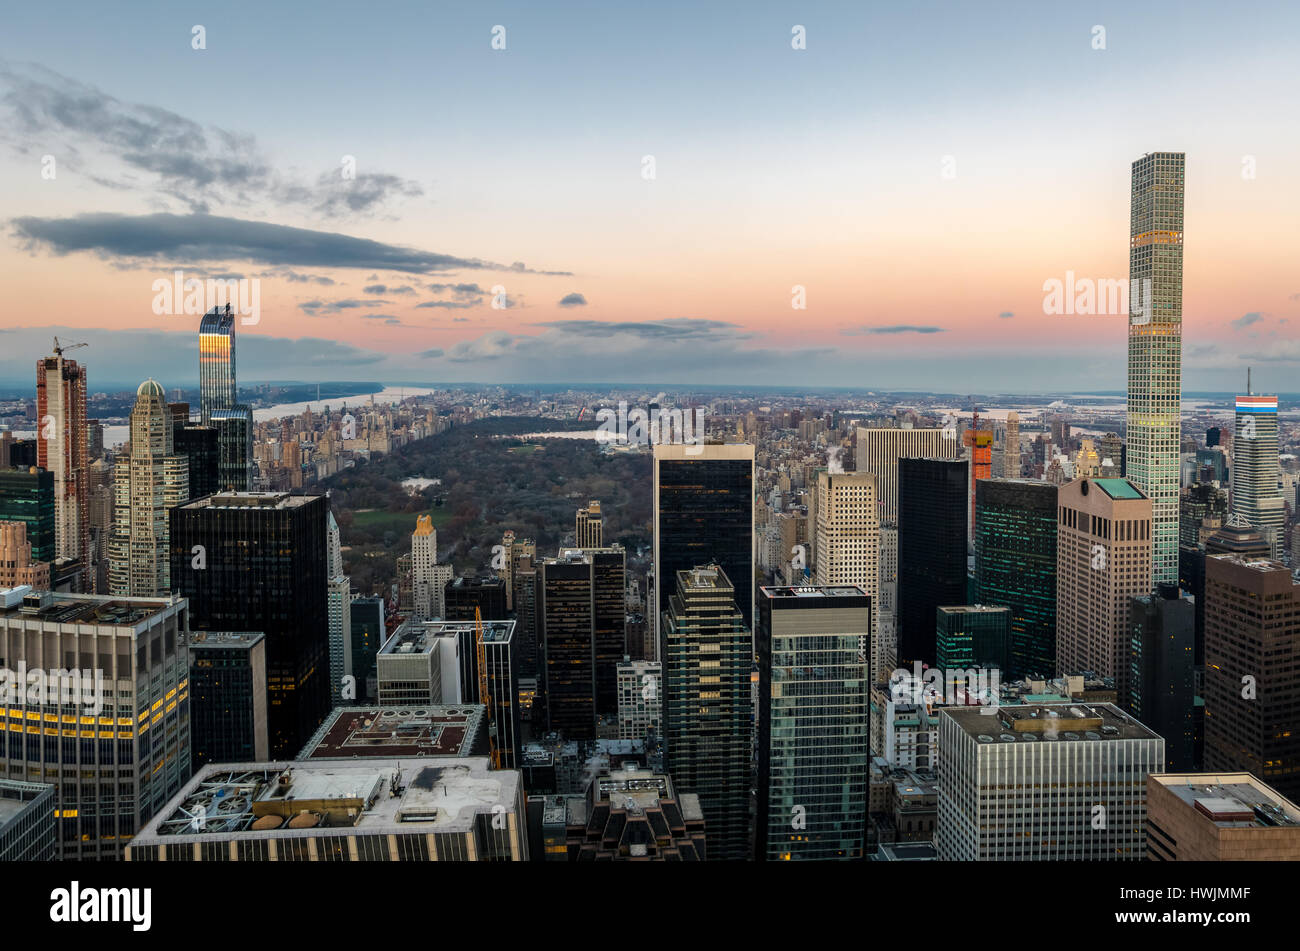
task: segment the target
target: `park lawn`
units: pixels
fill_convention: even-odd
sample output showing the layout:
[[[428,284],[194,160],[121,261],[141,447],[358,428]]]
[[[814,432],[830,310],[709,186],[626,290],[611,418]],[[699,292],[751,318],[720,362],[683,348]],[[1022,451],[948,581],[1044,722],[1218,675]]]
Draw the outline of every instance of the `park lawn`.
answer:
[[[368,511],[353,511],[353,526],[372,531],[391,531],[408,534],[414,531],[416,525],[417,513],[395,512],[379,509]],[[434,528],[441,528],[451,520],[452,514],[448,507],[433,507],[426,513],[432,515]]]

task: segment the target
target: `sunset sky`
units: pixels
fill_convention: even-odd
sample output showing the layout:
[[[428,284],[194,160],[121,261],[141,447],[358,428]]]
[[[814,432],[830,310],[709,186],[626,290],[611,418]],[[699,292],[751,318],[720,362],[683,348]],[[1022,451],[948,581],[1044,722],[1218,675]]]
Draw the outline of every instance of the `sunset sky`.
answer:
[[[25,4],[8,7],[0,45],[1,384],[29,381],[53,334],[91,344],[73,355],[89,367],[91,387],[155,377],[169,387],[195,385],[197,316],[153,314],[156,278],[227,275],[260,280],[260,322],[239,328],[240,380],[748,383],[987,392],[1123,389],[1125,381],[1125,318],[1044,315],[1044,281],[1054,278],[1128,279],[1129,163],[1149,151],[1186,151],[1184,389],[1240,390],[1250,364],[1258,390],[1300,392],[1300,70],[1295,68],[1300,6],[1292,3],[1035,3],[431,3]],[[793,26],[806,28],[806,50],[791,49]],[[807,309],[792,308],[794,286],[805,287]],[[505,50],[491,48],[495,25],[505,27]],[[206,49],[193,49],[193,26],[202,25]],[[512,306],[490,307],[497,284]],[[1094,26],[1105,27],[1105,49],[1094,49]]]

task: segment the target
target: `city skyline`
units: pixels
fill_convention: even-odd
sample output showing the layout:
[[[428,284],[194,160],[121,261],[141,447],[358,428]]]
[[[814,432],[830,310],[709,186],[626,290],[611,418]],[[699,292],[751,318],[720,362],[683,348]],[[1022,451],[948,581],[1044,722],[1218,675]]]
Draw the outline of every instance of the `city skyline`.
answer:
[[[1047,314],[1045,282],[1127,281],[1120,226],[1128,209],[1124,166],[1156,148],[1185,151],[1192,240],[1186,249],[1184,384],[1191,390],[1231,391],[1250,362],[1266,391],[1281,391],[1300,365],[1299,298],[1276,211],[1300,206],[1288,168],[1295,134],[1256,119],[1284,107],[1297,88],[1281,38],[1297,14],[1280,5],[1269,37],[1236,22],[1201,31],[1189,7],[1159,5],[1140,12],[1105,3],[1085,17],[1050,11],[951,11],[937,32],[921,13],[812,10],[797,17],[771,6],[737,15],[668,5],[634,31],[621,12],[438,9],[380,50],[359,41],[354,68],[321,70],[341,41],[340,27],[282,10],[235,8],[195,25],[146,5],[128,12],[122,41],[103,47],[100,12],[88,7],[54,41],[18,12],[0,52],[6,126],[0,192],[12,214],[0,259],[15,276],[1,330],[0,385],[25,376],[15,354],[48,349],[49,324],[66,325],[114,375],[180,386],[162,368],[193,365],[197,314],[154,314],[155,281],[233,275],[260,282],[258,322],[239,326],[244,379],[580,382],[595,377],[738,383],[775,372],[791,383],[929,389],[956,379],[966,391],[1039,392],[1058,386],[1122,389],[1125,315]],[[1134,109],[1126,92],[1156,72],[1185,74]],[[1020,78],[1038,63],[1052,78],[1026,92]],[[902,61],[917,81],[904,87],[891,77]],[[147,79],[157,63],[170,74],[166,90]],[[456,89],[429,110],[424,90]],[[562,67],[576,47],[586,69]],[[978,36],[998,34],[998,53]],[[415,55],[434,38],[436,55]]]

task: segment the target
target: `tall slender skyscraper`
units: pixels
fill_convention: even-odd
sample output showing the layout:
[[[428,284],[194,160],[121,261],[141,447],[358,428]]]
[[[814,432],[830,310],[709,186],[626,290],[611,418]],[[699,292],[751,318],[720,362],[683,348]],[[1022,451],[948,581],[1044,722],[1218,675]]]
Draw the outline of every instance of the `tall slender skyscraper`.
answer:
[[[251,408],[237,402],[235,347],[235,316],[228,304],[224,311],[213,310],[203,316],[200,326],[199,355],[201,424],[216,428],[218,435],[218,480],[223,491],[246,491],[252,488],[252,457],[253,421]]]
[[[94,591],[94,573],[90,567],[88,457],[86,411],[86,373],[75,361],[63,359],[63,348],[56,346],[55,355],[37,360],[37,466],[53,473],[55,486],[55,519],[56,559],[82,559],[82,591]]]
[[[446,586],[453,576],[453,568],[451,564],[438,565],[437,560],[437,534],[430,515],[417,516],[417,526],[411,537],[412,590],[414,603],[413,616],[417,620],[447,619],[445,595]]]
[[[1130,282],[1128,356],[1128,397],[1126,421],[1127,475],[1151,498],[1153,584],[1178,582],[1178,524],[1179,520],[1182,278],[1183,274],[1184,152],[1154,152],[1132,163],[1130,241]]]
[[[1019,423],[1019,417],[1017,412],[1009,411],[1006,422],[1006,432],[1003,451],[1003,461],[1002,474],[1005,479],[1018,479],[1021,473]]]
[[[899,517],[899,459],[906,458],[957,459],[962,448],[955,426],[947,429],[881,428],[857,428],[856,433],[856,471],[874,473],[877,478],[877,501],[880,508],[880,524],[895,525]]]
[[[677,572],[713,562],[721,567],[735,589],[735,599],[748,630],[753,616],[754,590],[754,533],[753,526],[754,446],[750,444],[710,444],[702,445],[660,444],[654,445],[653,530],[656,585],[653,621],[658,622],[675,590]]]
[[[1282,537],[1286,519],[1285,505],[1279,486],[1278,402],[1277,396],[1257,396],[1249,393],[1236,398],[1236,428],[1233,446],[1233,463],[1231,471],[1233,512],[1243,517],[1264,536],[1273,558],[1280,558]]]
[[[575,524],[575,547],[585,549],[599,548],[603,547],[603,522],[600,502],[596,500],[591,500],[588,506],[577,510]]]
[[[682,790],[697,793],[708,822],[708,846],[710,857],[726,860],[745,860],[751,848],[750,806],[753,758],[753,713],[751,674],[754,660],[753,639],[735,599],[736,592],[722,568],[712,565],[675,572],[672,595],[663,599],[666,606],[660,625],[663,648],[664,737],[668,770]],[[860,627],[851,633],[855,640],[862,632]]]
[[[130,453],[119,455],[114,476],[114,521],[109,543],[109,584],[113,596],[164,597],[171,592],[168,511],[189,499],[187,458],[174,452],[174,429],[162,386],[151,378],[139,386],[130,424]]]
[[[818,586],[859,585],[869,595],[872,612],[870,645],[861,645],[871,663],[872,674],[886,676],[885,663],[892,663],[892,650],[882,650],[874,617],[879,599],[879,569],[880,535],[876,497],[877,477],[870,473],[831,473],[822,469],[818,474],[818,486],[815,519],[816,557],[815,581]]]

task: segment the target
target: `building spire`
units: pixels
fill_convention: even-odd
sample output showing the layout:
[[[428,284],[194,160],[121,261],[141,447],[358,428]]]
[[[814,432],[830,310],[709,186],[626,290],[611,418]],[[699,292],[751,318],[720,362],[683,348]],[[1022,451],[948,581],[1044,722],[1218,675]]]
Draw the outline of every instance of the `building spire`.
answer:
[[[1246,395],[1248,396],[1252,395],[1251,386],[1251,369],[1252,368],[1248,367],[1247,374],[1247,391]]]

